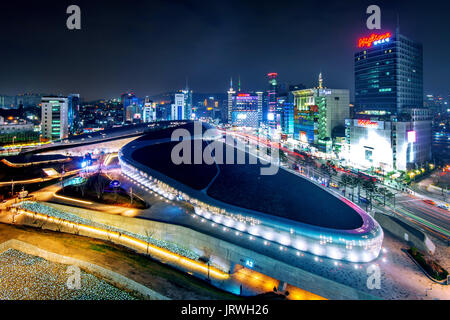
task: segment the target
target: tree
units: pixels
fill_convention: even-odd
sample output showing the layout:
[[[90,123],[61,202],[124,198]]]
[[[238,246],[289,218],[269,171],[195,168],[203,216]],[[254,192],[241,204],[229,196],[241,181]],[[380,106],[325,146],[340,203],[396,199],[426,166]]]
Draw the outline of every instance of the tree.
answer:
[[[95,191],[97,195],[98,200],[99,199],[103,198],[103,196],[107,183],[106,179],[104,179],[100,173],[97,173],[93,178],[93,182]]]
[[[319,169],[320,169],[321,174],[325,176],[328,180],[330,182],[331,182],[333,175],[334,177],[337,173],[337,171],[331,166],[330,165],[329,161],[327,164],[322,164]]]
[[[212,249],[208,247],[203,247],[203,255],[202,257],[205,262],[208,266],[208,282],[210,279],[210,264],[212,252]]]
[[[288,157],[287,156],[283,150],[280,150],[279,152],[279,156],[280,162],[286,162],[288,161]]]
[[[352,184],[352,177],[346,174],[341,175],[340,184],[344,186],[344,197],[346,196],[346,192],[347,186],[351,186]]]
[[[322,164],[320,167],[320,171],[322,174],[323,175],[329,179],[330,179],[331,175],[331,171],[329,166],[325,164]]]
[[[372,197],[374,193],[375,193],[377,189],[376,185],[374,181],[370,179],[371,180],[363,180],[361,186],[365,191],[366,193],[366,198],[368,198],[369,202],[370,203],[366,206],[366,210],[369,204],[372,209]]]
[[[83,182],[83,183],[79,185],[79,188],[81,192],[82,197],[86,196],[85,195],[86,187],[87,183],[85,182]]]
[[[381,188],[378,188],[377,192],[378,194],[383,196],[383,206],[386,206],[386,193],[388,192],[387,188],[383,187],[379,187]]]
[[[354,192],[355,187],[358,187],[358,201],[359,199],[359,191],[360,179],[356,177],[352,176],[348,176],[350,177],[349,181],[349,185],[352,189],[352,202],[354,202]]]
[[[390,192],[388,189],[386,189],[385,196],[388,200],[393,199],[394,201],[393,200],[394,210],[395,208],[395,193]]]

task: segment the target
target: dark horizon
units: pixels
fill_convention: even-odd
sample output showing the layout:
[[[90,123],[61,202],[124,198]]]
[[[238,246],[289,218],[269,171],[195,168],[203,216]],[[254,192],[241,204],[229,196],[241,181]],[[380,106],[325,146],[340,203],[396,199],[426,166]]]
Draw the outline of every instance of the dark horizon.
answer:
[[[1,4],[0,34],[4,44],[1,56],[0,94],[14,95],[26,92],[43,93],[79,93],[87,101],[115,97],[132,88],[138,96],[152,96],[184,88],[187,76],[191,90],[197,93],[224,93],[229,87],[230,76],[236,84],[239,75],[243,90],[261,90],[267,87],[265,76],[268,72],[278,72],[280,83],[298,84],[302,83],[308,87],[316,86],[318,74],[322,71],[325,87],[354,90],[353,55],[357,50],[356,45],[358,37],[372,33],[365,26],[367,16],[365,12],[368,5],[376,4],[381,7],[382,31],[394,31],[399,17],[401,34],[424,44],[424,93],[448,95],[450,87],[446,70],[450,70],[450,61],[447,57],[450,45],[442,36],[448,28],[447,15],[450,10],[450,4],[434,0],[428,1],[425,6],[422,1],[324,1],[320,3],[313,1],[260,1],[257,5],[251,2],[187,1],[159,1],[135,1],[131,4],[124,1],[79,1],[39,2],[21,1]],[[66,7],[75,3],[81,7],[81,30],[67,30],[66,25]]]

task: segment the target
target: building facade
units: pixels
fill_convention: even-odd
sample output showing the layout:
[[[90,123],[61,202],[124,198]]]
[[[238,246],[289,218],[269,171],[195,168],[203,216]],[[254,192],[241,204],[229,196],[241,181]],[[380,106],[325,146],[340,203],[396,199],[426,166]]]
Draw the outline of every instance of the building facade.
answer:
[[[41,131],[43,139],[54,140],[63,139],[67,138],[69,134],[68,111],[68,97],[61,97],[53,96],[51,97],[42,97],[41,104]]]
[[[347,161],[356,167],[365,169],[372,168],[379,168],[385,171],[400,170],[404,171],[426,163],[431,157],[431,128],[429,125],[431,115],[428,110],[421,108],[417,109],[405,109],[401,117],[394,116],[386,117],[380,116],[376,117],[374,116],[362,118],[346,120],[346,149],[343,154]]]
[[[265,111],[263,114],[263,121],[267,122],[268,127],[274,130],[281,129],[281,117],[282,111],[277,102],[278,92],[278,73],[268,73],[267,76],[268,83],[268,87],[266,95],[266,102]]]
[[[239,93],[231,95],[231,124],[237,126],[257,128],[259,127],[261,117],[262,109],[262,105],[263,101],[262,92],[252,93],[247,93],[239,92]]]
[[[380,148],[372,144],[377,141],[386,148],[385,153],[386,161],[378,161],[375,156],[373,160],[375,167],[379,164],[393,169],[404,170],[425,163],[431,159],[431,116],[428,109],[424,108],[423,83],[423,49],[421,44],[411,40],[400,34],[398,28],[395,33],[373,34],[369,37],[360,38],[358,42],[359,51],[354,55],[355,73],[355,104],[356,118],[371,119],[375,116],[380,122],[376,132],[373,127],[361,129],[356,126],[349,130],[356,133],[350,133],[350,149],[358,149],[360,144],[357,132],[366,131],[365,135],[370,133],[374,138],[370,143],[371,148]],[[369,162],[365,161],[366,167]],[[375,138],[380,136],[385,138]]]
[[[188,88],[188,86],[185,87],[187,88],[181,91],[183,93],[184,97],[184,111],[183,120],[190,120],[192,116],[193,100],[193,91]]]
[[[139,99],[135,96],[133,92],[128,92],[121,95],[121,100],[123,107],[124,112],[124,116],[123,119],[124,123],[129,122],[133,122],[135,114],[140,114],[139,105]]]
[[[74,133],[79,129],[80,119],[79,113],[81,104],[80,98],[80,94],[70,94],[68,97],[68,117],[69,133],[73,134]]]
[[[293,134],[294,138],[302,142],[317,145],[329,145],[332,140],[334,130],[339,127],[345,128],[345,119],[349,117],[349,98],[350,94],[348,89],[331,89],[323,87],[323,81],[321,75],[319,77],[319,85],[317,88],[296,90],[292,91],[294,112],[293,118]]]
[[[185,120],[185,112],[186,104],[185,95],[181,93],[177,93],[174,97],[174,102],[171,106],[171,120]]]
[[[355,108],[357,112],[377,112],[383,114],[398,114],[405,108],[419,108],[423,106],[423,53],[422,44],[413,41],[400,34],[398,30],[393,35],[389,32],[360,39],[358,43],[359,51],[354,54],[355,86]]]
[[[236,93],[233,88],[233,83],[231,78],[230,83],[230,88],[227,92],[227,115],[226,120],[227,118],[227,123],[230,124],[232,123],[232,118],[233,102],[233,98]]]
[[[25,122],[27,121],[5,122],[3,120],[0,116],[0,144],[14,143],[33,142],[38,142],[40,133],[39,126],[35,126],[33,123]]]
[[[146,98],[145,101],[143,109],[143,113],[142,118],[144,123],[152,122],[156,121],[156,103],[152,102],[149,98]]]

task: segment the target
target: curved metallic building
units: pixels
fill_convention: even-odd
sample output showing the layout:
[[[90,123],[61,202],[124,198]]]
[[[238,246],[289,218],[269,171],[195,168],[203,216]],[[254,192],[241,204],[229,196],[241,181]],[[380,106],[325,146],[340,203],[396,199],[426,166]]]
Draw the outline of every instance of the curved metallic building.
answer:
[[[337,194],[331,193],[320,185],[280,168],[277,174],[270,176],[260,176],[257,171],[262,164],[174,164],[171,157],[174,147],[180,142],[171,140],[173,130],[178,129],[188,137],[194,154],[195,142],[200,143],[202,152],[212,139],[223,138],[215,129],[203,123],[200,130],[195,130],[196,123],[190,122],[172,124],[166,128],[152,132],[124,146],[119,153],[122,173],[144,186],[153,190],[169,200],[186,201],[194,207],[196,214],[214,223],[252,236],[265,242],[276,243],[280,248],[287,247],[325,257],[354,262],[368,262],[377,258],[381,249],[383,238],[383,230],[375,220],[355,204]]]

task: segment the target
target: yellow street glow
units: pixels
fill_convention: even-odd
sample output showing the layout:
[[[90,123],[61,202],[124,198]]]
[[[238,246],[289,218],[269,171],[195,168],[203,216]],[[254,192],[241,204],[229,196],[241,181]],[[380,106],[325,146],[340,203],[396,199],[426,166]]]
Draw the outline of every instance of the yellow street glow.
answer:
[[[65,200],[72,201],[85,204],[94,204],[91,202],[81,200],[68,197],[58,195],[54,193],[54,197]]]
[[[163,248],[158,247],[145,241],[115,231],[111,231],[87,225],[72,222],[68,220],[57,218],[42,214],[20,209],[18,213],[44,221],[58,223],[73,228],[78,228],[78,230],[83,230],[94,233],[102,236],[106,236],[110,239],[116,238],[115,239],[127,244],[132,247],[145,251],[159,257],[161,259],[182,266],[190,271],[196,271],[204,274],[208,274],[208,269],[211,276],[217,279],[224,280],[229,278],[229,274],[222,271],[216,268],[180,255]]]

